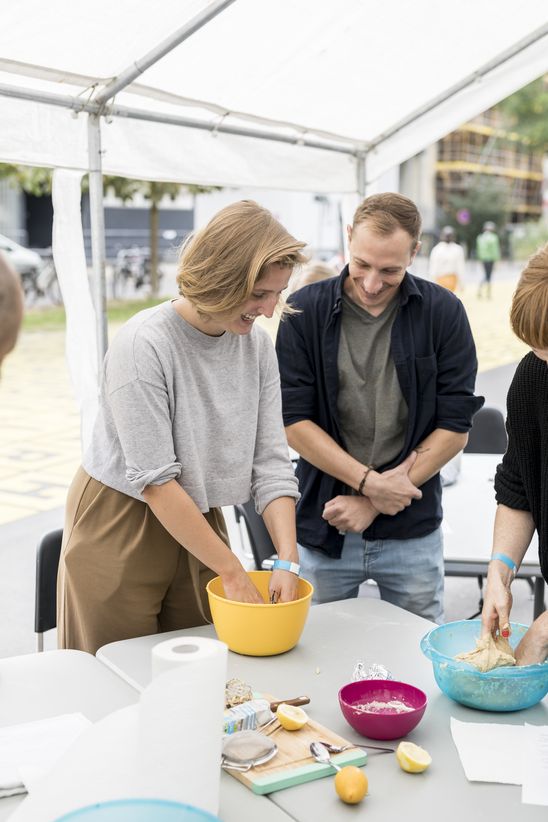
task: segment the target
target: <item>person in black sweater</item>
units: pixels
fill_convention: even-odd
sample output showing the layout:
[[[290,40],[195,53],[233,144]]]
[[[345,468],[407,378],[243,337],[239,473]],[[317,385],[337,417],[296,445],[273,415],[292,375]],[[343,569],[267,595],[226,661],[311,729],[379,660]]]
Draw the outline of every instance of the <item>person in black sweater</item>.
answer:
[[[493,550],[489,568],[482,616],[483,634],[499,632],[506,637],[510,634],[509,620],[512,603],[511,584],[536,529],[539,540],[539,562],[544,579],[548,582],[548,244],[530,259],[520,278],[512,303],[510,316],[513,332],[532,349],[519,364],[508,392],[507,403],[508,446],[502,462],[497,468],[495,480],[496,499],[498,504],[494,527]],[[542,662],[548,657],[548,611],[544,611],[535,621],[516,648],[516,659],[518,666]]]

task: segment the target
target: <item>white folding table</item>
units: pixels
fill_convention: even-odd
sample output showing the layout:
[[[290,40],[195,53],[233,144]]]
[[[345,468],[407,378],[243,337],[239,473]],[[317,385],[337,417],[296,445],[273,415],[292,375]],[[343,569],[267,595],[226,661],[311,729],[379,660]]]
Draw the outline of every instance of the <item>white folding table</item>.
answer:
[[[548,699],[526,711],[508,714],[498,714],[475,711],[455,703],[440,692],[434,680],[431,664],[418,649],[421,637],[432,627],[431,623],[383,601],[366,598],[312,606],[300,643],[291,651],[280,656],[257,658],[229,653],[228,675],[242,678],[258,692],[266,692],[283,699],[308,694],[312,700],[306,709],[311,717],[350,740],[361,739],[346,723],[339,709],[337,695],[340,687],[351,679],[356,661],[383,663],[397,678],[417,686],[427,693],[429,702],[424,718],[408,738],[427,749],[433,757],[433,765],[424,775],[409,775],[400,770],[394,756],[370,753],[367,768],[370,790],[363,809],[344,806],[336,796],[330,777],[270,794],[271,803],[299,822],[317,822],[322,819],[343,820],[361,812],[372,822],[401,819],[411,822],[442,818],[447,822],[459,822],[463,819],[505,822],[546,822],[546,808],[521,804],[521,789],[517,786],[467,782],[451,737],[449,724],[451,715],[463,721],[486,723],[494,722],[548,724]],[[212,625],[118,642],[104,646],[98,651],[97,658],[135,688],[143,689],[151,679],[151,649],[156,642],[178,636],[215,636]],[[257,819],[241,809],[240,821]],[[222,784],[233,778],[225,774]]]

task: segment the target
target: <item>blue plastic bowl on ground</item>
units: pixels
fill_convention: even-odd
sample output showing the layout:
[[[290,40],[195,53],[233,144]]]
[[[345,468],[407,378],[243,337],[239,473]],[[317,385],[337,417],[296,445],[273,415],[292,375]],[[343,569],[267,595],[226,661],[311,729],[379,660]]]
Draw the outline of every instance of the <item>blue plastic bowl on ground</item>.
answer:
[[[452,622],[434,628],[421,639],[421,650],[432,662],[435,679],[442,692],[457,702],[469,707],[487,711],[517,711],[533,706],[548,694],[548,663],[526,666],[505,666],[483,673],[470,664],[453,659],[455,655],[476,648],[476,640],[481,634],[481,621],[477,619]],[[513,648],[518,644],[529,626],[511,622],[510,642]]]
[[[219,818],[203,810],[188,805],[173,801],[150,799],[129,799],[115,800],[88,806],[75,810],[59,818],[54,822],[219,822]]]

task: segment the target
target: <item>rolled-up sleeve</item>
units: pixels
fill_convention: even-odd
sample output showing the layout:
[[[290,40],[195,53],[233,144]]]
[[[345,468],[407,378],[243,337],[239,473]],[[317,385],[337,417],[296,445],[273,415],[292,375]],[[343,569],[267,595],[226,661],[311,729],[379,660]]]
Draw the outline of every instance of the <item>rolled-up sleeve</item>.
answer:
[[[180,476],[182,467],[175,454],[169,398],[165,376],[153,346],[136,340],[131,352],[125,352],[127,357],[113,357],[106,367],[105,390],[108,404],[126,464],[126,479],[139,495],[149,485],[160,485]]]
[[[437,384],[436,413],[437,427],[459,433],[467,433],[471,427],[473,415],[482,407],[485,398],[474,396],[477,362],[475,345],[466,313],[460,300],[451,299],[451,311],[440,312],[440,342],[437,359]]]

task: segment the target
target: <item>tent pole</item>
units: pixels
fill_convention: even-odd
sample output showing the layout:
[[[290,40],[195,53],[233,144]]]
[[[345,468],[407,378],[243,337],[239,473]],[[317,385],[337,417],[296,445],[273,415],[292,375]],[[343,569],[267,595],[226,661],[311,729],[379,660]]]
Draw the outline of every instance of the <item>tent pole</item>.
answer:
[[[176,115],[163,114],[115,104],[108,106],[108,118],[117,117],[198,129],[210,132],[235,135],[320,149],[354,156],[356,151],[356,143],[348,138],[336,135],[320,139],[306,137],[302,134],[300,126],[291,126],[291,128],[300,129],[298,133],[291,136],[264,129],[260,130],[247,127],[229,126],[224,124]],[[69,109],[78,113],[100,114],[104,110],[94,101],[86,102],[78,98],[46,92],[30,91],[26,88],[6,86],[0,82],[0,97],[6,96],[15,99],[29,100],[48,105]],[[275,120],[273,126],[279,125]],[[309,130],[313,136],[314,132]]]
[[[234,2],[236,0],[213,0],[200,12],[183,26],[174,32],[170,36],[141,58],[134,61],[96,95],[95,100],[101,106],[125,88],[150,67],[201,28]]]
[[[100,116],[95,114],[89,114],[88,119],[89,189],[92,259],[93,274],[92,279],[92,292],[96,318],[96,331],[98,363],[100,367],[108,347],[108,336],[106,306],[105,262],[105,243],[101,146]]]
[[[367,152],[361,151],[356,154],[357,191],[361,199],[365,198],[367,184],[366,179],[366,168]]]

